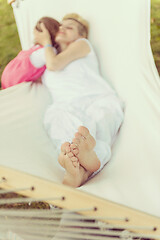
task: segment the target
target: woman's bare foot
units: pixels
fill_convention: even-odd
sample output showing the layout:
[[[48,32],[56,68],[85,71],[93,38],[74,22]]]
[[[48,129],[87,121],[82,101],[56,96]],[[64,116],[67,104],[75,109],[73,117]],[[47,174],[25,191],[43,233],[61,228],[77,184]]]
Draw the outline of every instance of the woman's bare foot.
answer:
[[[87,171],[93,172],[97,171],[100,167],[100,161],[97,156],[93,149],[95,149],[94,148],[96,144],[95,139],[90,135],[89,130],[85,127],[81,126],[78,128],[78,132],[76,133],[71,145],[70,146],[72,152],[79,160],[80,165],[84,167]]]
[[[63,168],[65,168],[64,157],[67,153],[68,152],[70,152],[70,143],[68,142],[66,142],[62,144],[61,147],[61,153],[59,155],[58,160],[60,164]],[[73,157],[73,154],[72,155]]]
[[[70,144],[71,143],[67,142],[61,145],[61,152],[59,156],[58,160],[62,167],[66,170],[63,181],[64,184],[74,187],[78,187],[82,185],[88,178],[91,174],[90,172],[85,170],[82,166],[79,165],[79,161],[77,157],[71,152]]]

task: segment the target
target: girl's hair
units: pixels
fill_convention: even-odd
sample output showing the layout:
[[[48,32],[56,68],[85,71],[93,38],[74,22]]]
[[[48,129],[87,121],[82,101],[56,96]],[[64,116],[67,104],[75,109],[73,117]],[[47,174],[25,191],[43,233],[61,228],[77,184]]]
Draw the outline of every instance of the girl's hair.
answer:
[[[51,37],[52,45],[56,48],[57,48],[58,51],[59,47],[55,41],[55,39],[56,35],[59,30],[60,23],[56,20],[50,17],[42,17],[37,23],[35,27],[37,30],[41,32],[42,31],[40,27],[40,23],[43,23],[49,32],[49,33]]]
[[[89,26],[89,25],[88,21],[83,18],[79,15],[75,13],[70,13],[72,14],[68,14],[64,16],[62,20],[66,20],[70,19],[75,21],[79,23],[79,25],[78,30],[80,35],[86,38],[88,38]]]

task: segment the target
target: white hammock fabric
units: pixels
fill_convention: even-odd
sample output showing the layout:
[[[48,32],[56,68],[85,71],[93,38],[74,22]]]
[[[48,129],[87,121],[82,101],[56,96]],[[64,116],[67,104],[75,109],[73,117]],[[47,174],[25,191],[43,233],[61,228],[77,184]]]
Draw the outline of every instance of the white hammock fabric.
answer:
[[[50,0],[41,1],[35,0],[19,1],[18,9],[15,2],[12,4],[23,50],[29,48],[32,43],[32,34],[33,28],[37,20],[43,16],[51,16],[59,20],[67,13],[76,12],[87,18],[91,25],[90,40],[97,52],[100,61],[103,76],[110,81],[119,94],[125,102],[125,119],[120,131],[119,137],[114,145],[112,157],[110,161],[100,173],[85,184],[80,189],[96,195],[113,201],[160,217],[160,143],[159,139],[160,131],[160,84],[159,77],[154,62],[150,46],[150,4],[149,0],[67,0],[60,0],[56,1]],[[0,92],[0,165],[7,166],[24,172],[60,183],[64,173],[57,161],[56,153],[51,141],[43,128],[42,121],[44,112],[51,99],[45,87],[39,83],[23,83]]]

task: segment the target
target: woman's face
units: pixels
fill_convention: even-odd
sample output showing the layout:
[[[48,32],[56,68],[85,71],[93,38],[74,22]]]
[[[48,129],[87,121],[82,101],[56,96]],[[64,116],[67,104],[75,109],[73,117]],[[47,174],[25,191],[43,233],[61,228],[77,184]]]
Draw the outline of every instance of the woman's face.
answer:
[[[76,22],[76,21],[68,19],[69,20],[66,20],[62,21],[62,23],[56,36],[56,42],[60,44],[63,43],[64,45],[64,43],[68,45],[69,44],[73,42],[81,37],[79,34],[78,27],[79,23]]]

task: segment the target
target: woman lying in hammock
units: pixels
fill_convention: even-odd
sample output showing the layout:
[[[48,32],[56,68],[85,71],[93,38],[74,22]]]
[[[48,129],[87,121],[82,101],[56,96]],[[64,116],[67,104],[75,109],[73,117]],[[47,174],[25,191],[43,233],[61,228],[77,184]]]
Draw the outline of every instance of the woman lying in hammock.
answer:
[[[60,47],[60,53],[56,55],[52,48],[52,44],[48,30],[41,24],[42,32],[35,30],[35,41],[44,46],[44,51],[41,57],[39,55],[39,61],[46,61],[46,65],[47,69],[43,75],[42,81],[49,91],[52,97],[53,103],[48,108],[45,114],[44,125],[49,135],[59,151],[59,162],[65,171],[63,183],[74,187],[80,186],[101,170],[111,157],[111,147],[116,137],[123,120],[123,112],[121,102],[115,92],[104,79],[100,76],[98,62],[94,51],[90,43],[87,39],[88,33],[88,22],[76,14],[68,14],[63,19],[59,31],[56,36],[56,41]]]

